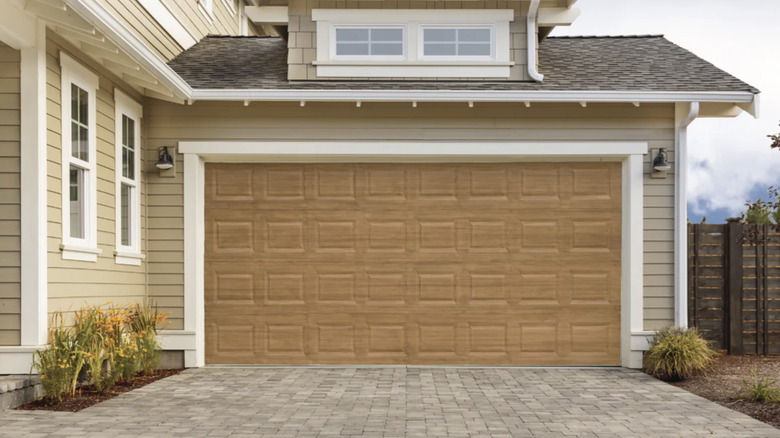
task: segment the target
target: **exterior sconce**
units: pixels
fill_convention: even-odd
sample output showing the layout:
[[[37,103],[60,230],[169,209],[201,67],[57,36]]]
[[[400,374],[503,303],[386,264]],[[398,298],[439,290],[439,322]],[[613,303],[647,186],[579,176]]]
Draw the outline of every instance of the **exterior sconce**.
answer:
[[[160,171],[160,177],[175,177],[175,170],[174,172],[175,161],[172,154],[170,152],[168,146],[164,146],[159,148],[158,153],[158,161],[155,163],[155,167]]]
[[[652,164],[652,170],[651,178],[659,178],[661,179],[666,178],[667,172],[671,170],[671,166],[668,161],[668,154],[666,148],[660,148],[650,156],[654,156]]]

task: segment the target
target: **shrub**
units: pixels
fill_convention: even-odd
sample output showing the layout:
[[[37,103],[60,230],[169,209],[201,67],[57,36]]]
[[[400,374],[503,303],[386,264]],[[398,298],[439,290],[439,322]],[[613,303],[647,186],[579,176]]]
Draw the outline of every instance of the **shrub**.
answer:
[[[743,385],[745,389],[744,399],[757,402],[780,402],[780,390],[775,385],[775,380],[765,376],[759,377],[756,370],[751,370],[751,378],[743,381]]]
[[[161,354],[161,349],[157,337],[157,331],[167,318],[165,314],[158,312],[156,307],[147,303],[142,305],[135,305],[129,314],[129,325],[132,335],[135,340],[138,363],[138,371],[147,375],[152,373],[158,368]]]
[[[688,329],[669,326],[659,330],[645,356],[645,366],[646,372],[663,380],[674,381],[680,381],[710,367],[714,361],[715,351],[710,348],[707,341],[703,339],[697,329],[693,328]]]

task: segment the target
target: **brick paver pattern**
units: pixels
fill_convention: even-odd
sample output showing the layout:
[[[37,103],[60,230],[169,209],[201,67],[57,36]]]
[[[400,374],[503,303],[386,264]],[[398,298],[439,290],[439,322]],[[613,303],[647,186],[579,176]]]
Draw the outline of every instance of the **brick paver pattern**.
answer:
[[[283,367],[277,368],[212,368],[192,369],[76,413],[33,411],[0,411],[0,435],[15,437],[59,436],[156,437],[168,436],[367,437],[667,437],[780,437],[780,430],[635,371],[623,369],[525,368],[432,368],[418,367],[330,368]]]

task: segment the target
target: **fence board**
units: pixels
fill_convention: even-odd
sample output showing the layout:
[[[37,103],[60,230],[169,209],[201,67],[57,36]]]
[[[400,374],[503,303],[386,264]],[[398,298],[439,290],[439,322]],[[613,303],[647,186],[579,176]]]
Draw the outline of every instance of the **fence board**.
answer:
[[[689,325],[698,327],[704,336],[712,342],[715,348],[728,350],[732,354],[769,354],[780,353],[780,227],[772,225],[747,225],[732,221],[726,224],[691,224],[688,229],[689,249]]]

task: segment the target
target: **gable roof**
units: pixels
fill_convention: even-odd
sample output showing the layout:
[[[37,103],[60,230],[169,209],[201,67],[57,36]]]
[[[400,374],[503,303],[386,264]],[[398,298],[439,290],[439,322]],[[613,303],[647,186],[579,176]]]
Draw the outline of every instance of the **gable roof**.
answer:
[[[612,91],[719,92],[743,92],[760,93],[757,89],[729,74],[659,35],[625,36],[551,37],[544,40],[539,46],[539,70],[546,77],[542,83],[527,81],[417,81],[341,80],[287,81],[287,41],[279,37],[254,37],[208,36],[169,62],[170,67],[175,71],[194,89],[289,89],[427,90]]]

